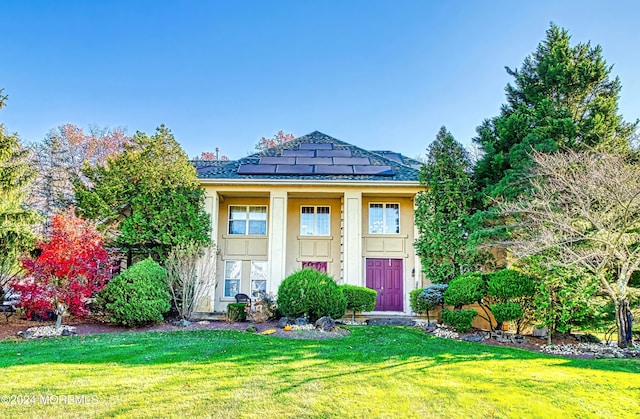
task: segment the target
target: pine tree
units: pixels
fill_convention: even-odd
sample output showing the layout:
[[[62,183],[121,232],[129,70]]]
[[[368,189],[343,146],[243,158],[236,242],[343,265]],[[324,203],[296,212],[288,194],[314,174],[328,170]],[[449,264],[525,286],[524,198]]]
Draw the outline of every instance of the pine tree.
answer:
[[[0,123],[0,297],[4,296],[4,288],[20,271],[18,260],[22,253],[33,248],[35,237],[32,230],[32,226],[37,220],[37,214],[25,206],[25,191],[35,174],[31,169],[28,161],[29,151],[22,146],[17,135],[7,133],[4,126]],[[0,108],[3,107],[6,97],[1,94],[4,90],[0,89]]]
[[[422,261],[422,268],[428,279],[433,282],[447,282],[467,269],[471,261],[470,254],[467,248],[467,241],[470,225],[470,216],[472,211],[473,187],[470,174],[471,162],[467,152],[443,126],[438,133],[434,142],[429,146],[426,164],[422,166],[419,177],[421,184],[427,188],[418,194],[416,201],[415,221],[419,235],[414,245]]]
[[[616,153],[627,153],[630,149],[629,140],[637,125],[626,123],[618,113],[618,102],[622,84],[618,78],[610,78],[612,67],[606,63],[600,46],[591,47],[590,43],[579,43],[572,48],[568,31],[552,24],[547,31],[545,40],[540,43],[535,52],[524,60],[521,69],[505,69],[515,80],[505,88],[507,103],[503,105],[499,116],[484,121],[477,130],[478,136],[473,140],[481,146],[484,155],[478,162],[474,171],[476,181],[481,192],[490,199],[499,197],[511,199],[526,189],[532,161],[530,157],[533,151],[551,153],[560,149],[585,150],[591,149]]]

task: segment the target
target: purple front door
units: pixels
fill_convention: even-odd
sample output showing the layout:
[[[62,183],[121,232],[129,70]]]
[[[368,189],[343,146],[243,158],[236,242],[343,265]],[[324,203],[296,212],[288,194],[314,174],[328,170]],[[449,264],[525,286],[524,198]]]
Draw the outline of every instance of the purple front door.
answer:
[[[403,268],[402,259],[370,258],[366,258],[366,286],[378,292],[375,311],[403,311]]]

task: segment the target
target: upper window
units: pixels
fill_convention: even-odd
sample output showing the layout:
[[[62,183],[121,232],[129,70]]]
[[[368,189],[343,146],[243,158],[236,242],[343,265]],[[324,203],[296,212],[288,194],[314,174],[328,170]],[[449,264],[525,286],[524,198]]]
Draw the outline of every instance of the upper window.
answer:
[[[229,206],[229,234],[246,235],[267,235],[267,206]]]
[[[300,231],[300,235],[305,236],[330,236],[330,207],[326,206],[301,206]]]
[[[400,234],[399,211],[399,204],[395,203],[369,203],[369,234]]]

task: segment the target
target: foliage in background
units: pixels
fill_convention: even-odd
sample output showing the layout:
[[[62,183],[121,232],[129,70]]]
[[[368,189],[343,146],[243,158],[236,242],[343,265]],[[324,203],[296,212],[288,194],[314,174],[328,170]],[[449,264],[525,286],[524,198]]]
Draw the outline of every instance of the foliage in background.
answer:
[[[334,279],[326,274],[310,268],[305,268],[292,274],[283,280],[279,287],[277,300],[278,308],[283,315],[291,318],[307,316],[311,322],[323,316],[329,316],[335,319],[343,317],[346,311],[347,301]]]
[[[81,173],[88,179],[88,183],[76,181],[74,185],[79,212],[89,218],[101,220],[107,226],[114,226],[120,231],[115,240],[116,245],[128,253],[130,263],[134,255],[141,257],[150,256],[158,260],[164,260],[171,248],[179,244],[192,242],[205,246],[209,244],[210,218],[204,209],[204,192],[198,182],[195,169],[168,128],[160,126],[152,136],[138,131],[121,153],[107,160],[106,166],[85,166]]]
[[[57,316],[57,326],[60,327],[64,313],[68,311],[76,317],[81,317],[88,314],[87,306],[88,300],[104,287],[105,283],[111,278],[112,272],[108,254],[103,245],[103,238],[94,224],[80,218],[70,210],[52,217],[51,233],[47,241],[40,244],[38,256],[24,258],[23,264],[26,274],[24,279],[15,281],[11,286],[21,294],[20,305],[25,308],[28,319],[34,314],[44,315],[53,310]]]
[[[173,302],[179,316],[185,319],[190,319],[199,306],[215,289],[217,285],[216,274],[216,267],[217,255],[215,246],[211,245],[204,248],[200,245],[192,242],[175,246],[170,252],[164,265],[167,271],[167,283],[172,296]]]
[[[513,254],[521,258],[538,254],[545,265],[551,268],[566,266],[574,267],[594,278],[598,283],[600,289],[615,305],[618,344],[623,348],[632,344],[629,299],[630,287],[629,282],[634,272],[640,271],[640,165],[634,160],[604,153],[568,151],[551,155],[536,152],[534,159],[536,164],[535,175],[531,182],[531,193],[520,197],[517,202],[505,203],[502,207],[503,214],[517,220],[508,245]],[[597,287],[582,283],[579,291],[587,301],[595,294]],[[548,288],[554,289],[553,281]]]
[[[87,179],[82,175],[81,170],[85,164],[93,167],[105,164],[108,158],[121,153],[130,140],[123,128],[100,128],[92,126],[87,133],[81,128],[72,124],[65,124],[51,130],[42,142],[34,144],[32,156],[32,163],[37,169],[38,175],[34,182],[34,188],[30,196],[30,204],[37,209],[44,219],[44,223],[41,230],[46,235],[50,226],[52,216],[58,212],[68,208],[75,203],[75,196],[72,183],[74,178],[78,178],[81,182],[86,183]]]
[[[171,307],[171,296],[166,280],[166,271],[156,262],[149,258],[133,265],[111,280],[99,294],[100,302],[110,315],[111,321],[130,327],[161,322]]]
[[[15,280],[21,271],[19,259],[24,252],[33,249],[35,238],[31,226],[38,221],[37,214],[25,206],[27,188],[30,186],[35,174],[28,161],[29,151],[23,147],[17,134],[10,134],[6,132],[4,125],[0,124],[0,302],[4,300],[5,288],[9,282]],[[4,105],[6,97],[0,88],[0,110]]]
[[[470,269],[472,258],[468,246],[467,239],[471,229],[472,201],[474,197],[474,189],[470,174],[472,165],[467,152],[443,126],[438,133],[435,140],[428,148],[427,162],[420,169],[419,177],[421,185],[425,186],[425,190],[419,192],[416,198],[415,223],[418,230],[418,237],[413,245],[421,259],[423,272],[429,280],[435,283],[446,283],[458,275]]]
[[[345,284],[340,286],[340,289],[345,297],[347,302],[346,308],[352,311],[352,320],[355,321],[355,313],[358,312],[372,311],[375,309],[377,296],[377,291],[369,288]]]
[[[295,139],[294,135],[290,133],[286,133],[280,129],[274,136],[270,138],[262,137],[255,146],[255,150],[259,152],[263,151],[269,148],[278,146]]]

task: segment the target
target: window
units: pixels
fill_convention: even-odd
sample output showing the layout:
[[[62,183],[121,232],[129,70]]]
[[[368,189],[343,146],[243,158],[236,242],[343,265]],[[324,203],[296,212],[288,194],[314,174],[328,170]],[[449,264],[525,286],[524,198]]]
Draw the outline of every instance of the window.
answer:
[[[224,293],[224,297],[233,297],[240,292],[240,285],[241,271],[242,261],[225,261]]]
[[[316,207],[312,206],[301,206],[300,231],[300,235],[305,236],[330,236],[330,208],[327,206],[320,206]]]
[[[399,204],[395,204],[389,203],[385,204],[381,203],[371,203],[369,206],[369,234],[400,234],[399,223]]]
[[[267,288],[266,289],[267,277],[267,261],[251,261],[251,270],[250,274],[251,278],[251,296],[254,298],[261,294],[266,294]]]
[[[267,229],[267,206],[229,206],[229,234],[238,235],[266,235]]]
[[[311,268],[323,273],[327,273],[327,262],[302,261],[302,268]]]

